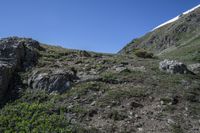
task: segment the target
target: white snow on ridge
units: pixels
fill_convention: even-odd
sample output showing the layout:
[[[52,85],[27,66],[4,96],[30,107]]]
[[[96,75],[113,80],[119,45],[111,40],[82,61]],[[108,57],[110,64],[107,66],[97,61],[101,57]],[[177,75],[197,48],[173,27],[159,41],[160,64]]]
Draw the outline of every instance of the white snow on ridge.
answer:
[[[184,15],[189,13],[200,7],[200,4],[195,7],[183,13]]]
[[[189,13],[200,7],[200,4],[198,5],[193,8],[189,10],[174,18],[169,20],[169,21],[166,22],[156,27],[151,31],[153,31],[161,27],[163,27],[163,26],[178,20],[182,14],[183,15],[184,15]]]
[[[173,22],[179,19],[181,17],[179,16],[178,16],[174,18],[156,27],[151,31],[153,31],[161,27],[163,27],[163,26]]]

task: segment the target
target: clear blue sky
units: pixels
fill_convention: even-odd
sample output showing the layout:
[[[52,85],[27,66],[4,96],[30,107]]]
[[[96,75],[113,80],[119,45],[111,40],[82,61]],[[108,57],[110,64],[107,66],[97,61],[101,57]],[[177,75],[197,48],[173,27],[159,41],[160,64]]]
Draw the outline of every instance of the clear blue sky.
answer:
[[[134,38],[140,37],[144,34],[160,24],[199,4],[200,4],[199,0],[0,0],[0,38],[11,36],[30,37],[44,43],[56,45],[60,45],[65,48],[82,49],[100,52],[113,53],[118,51]]]

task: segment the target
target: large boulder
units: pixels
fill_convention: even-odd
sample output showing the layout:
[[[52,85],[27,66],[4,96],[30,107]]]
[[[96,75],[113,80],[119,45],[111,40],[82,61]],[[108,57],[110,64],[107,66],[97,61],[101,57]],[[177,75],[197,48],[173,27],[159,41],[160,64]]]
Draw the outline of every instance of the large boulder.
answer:
[[[159,65],[159,69],[162,71],[164,71],[168,73],[175,74],[184,74],[191,73],[188,69],[186,65],[182,63],[175,60],[169,60],[165,59],[165,60],[160,62]]]
[[[19,38],[15,37],[11,37],[9,38],[5,38],[0,40],[0,102],[6,93],[14,87],[14,83],[13,79],[17,72],[20,71],[21,71],[32,66],[36,64],[37,62],[38,56],[39,58],[38,50],[42,50],[42,47],[40,47],[39,42],[35,41],[31,39]]]
[[[195,63],[197,64],[192,64],[188,65],[188,69],[196,74],[200,74],[200,63]]]
[[[70,88],[72,83],[77,79],[78,79],[74,72],[70,70],[56,69],[50,69],[46,70],[37,70],[33,72],[28,80],[28,86],[33,89],[39,89],[48,91],[49,93],[53,92],[57,92],[61,93],[69,89]]]

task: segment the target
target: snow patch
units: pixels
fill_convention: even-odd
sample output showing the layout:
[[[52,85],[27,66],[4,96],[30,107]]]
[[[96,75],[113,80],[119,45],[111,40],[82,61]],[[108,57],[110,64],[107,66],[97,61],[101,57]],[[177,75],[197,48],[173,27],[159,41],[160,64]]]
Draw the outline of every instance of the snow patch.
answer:
[[[200,7],[200,4],[191,9],[185,12],[184,12],[178,16],[172,19],[171,19],[168,21],[156,27],[151,31],[153,31],[168,24],[176,21],[180,18],[181,15],[185,15],[191,12]]]

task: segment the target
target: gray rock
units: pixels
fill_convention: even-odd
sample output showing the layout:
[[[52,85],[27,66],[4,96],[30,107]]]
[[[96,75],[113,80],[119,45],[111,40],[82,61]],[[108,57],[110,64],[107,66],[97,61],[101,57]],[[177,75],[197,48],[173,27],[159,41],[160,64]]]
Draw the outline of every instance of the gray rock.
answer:
[[[195,63],[197,64],[192,64],[188,65],[188,69],[196,74],[200,74],[200,63]]]
[[[48,91],[50,93],[55,91],[61,93],[67,90],[71,87],[71,85],[77,78],[73,71],[58,69],[57,70],[53,69],[48,69],[50,70],[37,70],[33,72],[33,73],[28,80],[28,84],[30,88],[35,89],[40,89]]]
[[[122,67],[115,67],[116,72],[121,72],[127,69],[128,68]]]
[[[191,73],[188,69],[186,65],[180,62],[174,61],[176,60],[171,60],[171,61],[166,59],[165,60],[160,62],[159,65],[159,69],[162,71],[164,71],[168,73],[175,74],[184,74]]]

